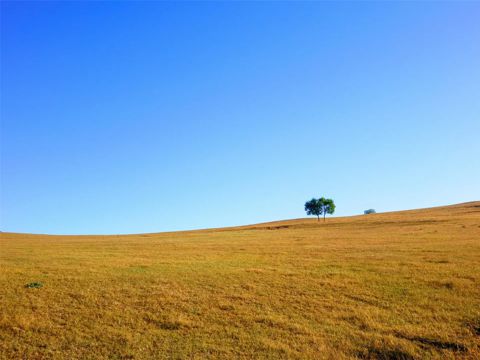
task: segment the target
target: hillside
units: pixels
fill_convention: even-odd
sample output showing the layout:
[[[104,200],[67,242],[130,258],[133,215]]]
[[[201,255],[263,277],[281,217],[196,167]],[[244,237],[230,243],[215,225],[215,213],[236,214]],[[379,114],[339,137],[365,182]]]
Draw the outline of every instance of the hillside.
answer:
[[[480,358],[480,201],[451,206],[349,217],[329,218],[325,223],[310,219],[298,219],[239,227],[153,234],[97,236],[61,236],[0,233],[0,359],[70,359],[245,358],[309,358],[381,358],[385,359],[438,358]],[[28,288],[24,285],[40,281],[42,288]]]

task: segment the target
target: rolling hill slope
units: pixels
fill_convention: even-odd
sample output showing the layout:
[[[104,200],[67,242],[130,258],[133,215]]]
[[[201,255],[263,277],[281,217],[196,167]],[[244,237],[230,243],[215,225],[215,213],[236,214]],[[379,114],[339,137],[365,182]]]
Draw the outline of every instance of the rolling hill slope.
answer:
[[[238,227],[167,233],[100,236],[58,236],[5,233],[0,234],[0,359],[59,359],[256,358],[387,358],[480,358],[480,202],[470,202],[453,206],[329,219],[324,223],[315,219],[298,219]],[[42,283],[40,288],[24,287],[31,282]]]

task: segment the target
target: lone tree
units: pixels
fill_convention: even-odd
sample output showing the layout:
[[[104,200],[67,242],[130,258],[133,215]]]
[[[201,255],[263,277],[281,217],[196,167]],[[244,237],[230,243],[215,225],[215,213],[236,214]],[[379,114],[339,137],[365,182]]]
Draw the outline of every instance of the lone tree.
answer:
[[[323,215],[324,222],[326,214],[333,214],[335,210],[335,205],[332,199],[325,199],[323,196],[319,199],[313,198],[305,203],[305,210],[307,213],[307,215],[316,215],[319,222],[319,216]]]

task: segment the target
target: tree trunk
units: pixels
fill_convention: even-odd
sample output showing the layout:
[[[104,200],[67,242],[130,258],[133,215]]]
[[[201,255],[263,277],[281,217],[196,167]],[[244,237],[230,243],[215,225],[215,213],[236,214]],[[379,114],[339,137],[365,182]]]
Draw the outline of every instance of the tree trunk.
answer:
[[[317,221],[319,221],[319,215],[317,215]]]
[[[325,212],[323,215],[324,215],[324,223],[325,221],[325,214],[326,216]]]

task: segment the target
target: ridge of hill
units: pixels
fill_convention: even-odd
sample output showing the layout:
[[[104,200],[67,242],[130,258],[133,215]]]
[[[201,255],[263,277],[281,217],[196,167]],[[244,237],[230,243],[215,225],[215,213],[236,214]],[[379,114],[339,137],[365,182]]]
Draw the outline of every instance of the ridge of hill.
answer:
[[[377,222],[386,219],[394,221],[415,217],[419,215],[426,217],[430,216],[432,221],[437,220],[443,217],[460,216],[466,213],[480,211],[480,201],[471,201],[462,203],[426,208],[383,212],[366,215],[357,215],[337,217],[329,217],[324,221],[319,221],[315,218],[302,218],[278,220],[247,225],[231,226],[226,227],[186,230],[145,233],[95,235],[97,234],[83,235],[66,234],[64,235],[27,233],[9,232],[0,232],[6,236],[10,235],[17,236],[58,236],[62,237],[66,236],[81,237],[109,237],[142,236],[149,235],[153,236],[157,235],[177,233],[207,232],[226,231],[233,231],[245,229],[277,229],[326,226],[333,224],[343,224],[351,222]]]

